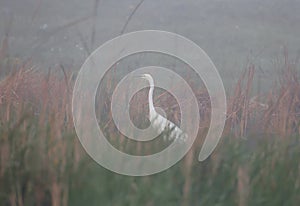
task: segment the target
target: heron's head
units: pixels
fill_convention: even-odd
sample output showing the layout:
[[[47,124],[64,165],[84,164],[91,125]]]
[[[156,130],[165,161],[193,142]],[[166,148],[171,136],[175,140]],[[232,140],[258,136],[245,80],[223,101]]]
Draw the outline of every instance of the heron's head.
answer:
[[[153,86],[154,82],[153,77],[149,74],[142,74],[137,77],[139,77],[147,80],[151,86],[152,84]]]

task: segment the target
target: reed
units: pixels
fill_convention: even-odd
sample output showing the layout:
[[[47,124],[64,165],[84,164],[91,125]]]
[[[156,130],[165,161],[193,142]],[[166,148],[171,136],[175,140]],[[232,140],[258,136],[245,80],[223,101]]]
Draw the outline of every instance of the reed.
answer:
[[[198,163],[196,158],[210,122],[210,109],[209,96],[204,88],[194,88],[200,106],[201,118],[199,137],[186,157],[170,169],[160,174],[142,178],[126,177],[114,174],[93,163],[83,150],[77,139],[73,126],[70,101],[74,82],[74,75],[69,68],[62,66],[50,69],[46,72],[36,69],[31,61],[20,61],[6,56],[5,45],[1,47],[0,63],[2,71],[0,82],[0,205],[24,206],[29,205],[49,205],[58,206],[87,204],[92,205],[127,205],[281,205],[297,205],[300,201],[300,177],[299,156],[300,146],[299,142],[300,130],[300,87],[296,61],[291,61],[286,54],[277,86],[266,94],[258,94],[261,98],[251,98],[251,92],[255,74],[255,66],[251,65],[242,75],[228,101],[228,114],[224,136],[217,149],[209,159],[202,163]],[[120,135],[112,121],[110,109],[110,96],[114,85],[112,76],[108,76],[107,80],[99,90],[102,102],[96,106],[97,117],[101,120],[100,126],[114,146],[122,151],[145,155],[161,149],[160,141],[149,145],[137,144]],[[175,122],[180,120],[180,111],[174,98],[165,91],[159,91],[155,104],[165,109],[170,109],[170,105],[174,105],[169,112],[169,118]],[[136,115],[147,108],[146,89],[131,100],[132,109],[131,113],[137,118],[132,121],[148,123],[143,116]]]

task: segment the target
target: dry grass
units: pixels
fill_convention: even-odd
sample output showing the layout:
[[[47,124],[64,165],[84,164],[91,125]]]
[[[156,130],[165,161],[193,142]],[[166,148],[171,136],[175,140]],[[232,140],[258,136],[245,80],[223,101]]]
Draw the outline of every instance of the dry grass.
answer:
[[[71,106],[70,103],[71,94],[69,88],[70,86],[68,77],[57,73],[58,72],[45,74],[32,68],[29,63],[21,65],[16,62],[13,66],[16,70],[9,75],[3,78],[0,83],[0,103],[1,107],[0,111],[1,115],[0,121],[1,125],[1,143],[0,147],[1,157],[0,172],[0,179],[5,179],[9,180],[7,185],[10,189],[9,199],[12,205],[24,205],[24,196],[31,194],[36,195],[37,205],[43,205],[42,201],[46,191],[50,192],[53,205],[67,205],[68,195],[67,184],[68,178],[65,176],[70,173],[69,167],[74,167],[79,158],[76,151],[76,145],[73,133],[72,117],[70,111]],[[35,175],[24,182],[19,182],[27,172],[33,170]]]

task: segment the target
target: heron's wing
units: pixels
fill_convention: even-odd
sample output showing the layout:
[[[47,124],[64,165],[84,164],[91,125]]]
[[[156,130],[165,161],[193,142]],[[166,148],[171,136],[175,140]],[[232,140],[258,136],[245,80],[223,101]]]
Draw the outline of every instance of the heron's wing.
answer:
[[[168,138],[166,138],[170,141],[174,141],[173,140],[175,141],[184,142],[187,140],[187,134],[185,133],[177,126],[172,122],[170,121],[168,121],[167,127],[165,129],[167,132]]]
[[[152,124],[153,126],[159,134],[161,134],[163,133],[165,142],[166,141],[173,141],[185,142],[187,139],[187,134],[186,134],[177,126],[172,122],[167,119],[161,115],[157,113],[153,119],[152,120]]]
[[[151,122],[152,122],[153,127],[156,129],[159,134],[163,132],[165,129],[168,123],[168,120],[164,117],[161,115],[157,113],[156,114],[154,118],[153,118]]]

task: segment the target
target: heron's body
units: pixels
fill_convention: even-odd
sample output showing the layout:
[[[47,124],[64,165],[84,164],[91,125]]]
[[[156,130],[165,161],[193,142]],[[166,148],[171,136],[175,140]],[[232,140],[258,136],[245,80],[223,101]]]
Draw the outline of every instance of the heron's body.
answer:
[[[149,108],[149,119],[151,123],[155,130],[156,129],[159,134],[163,134],[164,140],[166,141],[170,141],[174,140],[176,141],[185,142],[187,138],[187,135],[177,126],[172,122],[167,119],[161,115],[155,110],[153,102],[153,98],[154,82],[152,76],[149,74],[143,74],[141,77],[145,79],[149,82],[150,87],[148,96]]]

